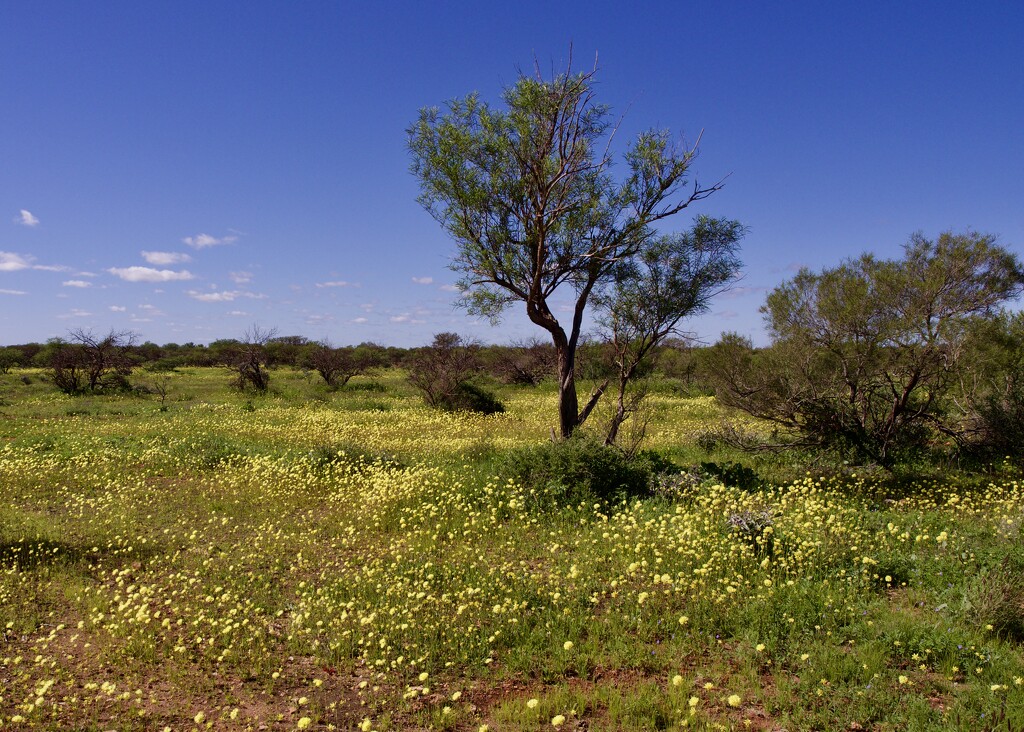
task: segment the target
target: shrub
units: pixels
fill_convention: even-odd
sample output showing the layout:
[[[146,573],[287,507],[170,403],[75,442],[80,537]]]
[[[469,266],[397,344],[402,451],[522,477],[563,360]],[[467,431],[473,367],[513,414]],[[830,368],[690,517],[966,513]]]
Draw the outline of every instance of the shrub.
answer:
[[[992,626],[993,632],[1019,642],[1024,640],[1024,548],[1019,540],[998,566],[981,575],[967,595],[966,602],[968,613],[980,624]]]
[[[524,488],[536,495],[539,503],[570,504],[595,500],[617,502],[633,497],[651,495],[652,461],[645,455],[630,459],[620,451],[588,436],[576,435],[567,440],[514,450],[498,464],[499,475],[518,481]]]
[[[457,385],[452,393],[442,395],[435,406],[448,411],[467,411],[488,414],[502,413],[506,410],[503,405],[492,392],[486,390],[470,382],[462,382]]]
[[[423,393],[425,402],[430,406],[448,411],[469,411],[490,414],[504,412],[504,407],[494,394],[470,382],[470,378],[480,370],[479,344],[464,341],[459,335],[452,333],[441,333],[436,335],[431,345],[418,350],[411,359],[409,381]]]
[[[710,462],[703,462],[699,465],[702,471],[720,480],[723,484],[749,492],[755,491],[763,486],[763,482],[756,472],[750,468],[739,463],[731,462],[720,463]]]

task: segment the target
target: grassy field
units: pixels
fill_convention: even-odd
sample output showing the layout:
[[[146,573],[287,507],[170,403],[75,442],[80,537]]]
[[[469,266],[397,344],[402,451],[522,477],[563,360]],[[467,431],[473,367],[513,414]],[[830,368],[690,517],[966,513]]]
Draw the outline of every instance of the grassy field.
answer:
[[[232,393],[225,371],[196,369],[167,376],[167,394],[65,398],[30,370],[0,376],[0,729],[104,730],[483,729],[1024,730],[1024,482],[1009,466],[996,466],[990,475],[923,480],[892,493],[874,476],[766,462],[753,465],[775,485],[751,491],[709,480],[675,480],[653,497],[617,506],[594,502],[551,507],[535,492],[498,477],[494,467],[506,450],[547,440],[555,415],[554,389],[501,389],[508,413],[490,418],[428,411],[396,371],[360,378],[332,393],[301,372],[274,371],[270,396]],[[710,398],[685,399],[667,383],[654,390],[648,445],[681,465],[737,460],[705,439],[726,416]],[[166,378],[138,372],[137,385]]]

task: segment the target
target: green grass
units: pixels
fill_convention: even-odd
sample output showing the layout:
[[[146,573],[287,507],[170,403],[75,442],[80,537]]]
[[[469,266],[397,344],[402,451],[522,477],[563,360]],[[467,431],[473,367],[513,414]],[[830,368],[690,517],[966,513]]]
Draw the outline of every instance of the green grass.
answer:
[[[648,445],[683,468],[705,462],[742,464],[767,480],[756,489],[685,480],[669,494],[617,504],[585,501],[574,491],[546,501],[495,473],[508,451],[545,442],[555,417],[553,386],[501,390],[508,413],[490,417],[430,412],[396,370],[376,373],[331,392],[300,372],[274,371],[267,396],[233,393],[223,369],[193,369],[173,374],[166,403],[153,394],[69,398],[58,394],[35,372],[0,375],[0,729],[299,729],[376,729],[529,730],[562,729],[1017,729],[1024,725],[1024,661],[1019,634],[1024,483],[1007,468],[990,476],[957,476],[905,482],[896,493],[873,477],[810,472],[793,457],[759,460],[696,440],[729,416],[706,397],[687,399],[669,385],[655,386]]]

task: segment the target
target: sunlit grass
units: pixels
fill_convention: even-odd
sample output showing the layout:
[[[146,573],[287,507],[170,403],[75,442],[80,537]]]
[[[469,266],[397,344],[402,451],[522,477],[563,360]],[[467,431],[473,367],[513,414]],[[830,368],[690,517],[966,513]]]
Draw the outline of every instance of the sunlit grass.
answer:
[[[1024,663],[1019,642],[984,617],[996,568],[1015,578],[1004,558],[1021,554],[1024,486],[1009,472],[979,486],[943,480],[911,486],[893,501],[865,477],[810,475],[753,493],[709,482],[622,505],[587,502],[538,513],[526,489],[492,474],[493,459],[509,448],[546,440],[556,411],[553,388],[502,393],[508,412],[492,417],[444,414],[426,409],[396,371],[361,377],[339,392],[328,392],[299,372],[274,372],[275,392],[261,398],[230,392],[223,370],[176,374],[165,406],[153,395],[73,399],[54,394],[34,373],[26,386],[15,373],[1,378],[0,541],[0,724],[5,728],[76,729],[462,729],[574,729],[786,728],[975,729],[981,719],[1018,726],[1024,722]],[[708,398],[688,399],[657,392],[647,446],[684,456],[702,432],[731,417]]]

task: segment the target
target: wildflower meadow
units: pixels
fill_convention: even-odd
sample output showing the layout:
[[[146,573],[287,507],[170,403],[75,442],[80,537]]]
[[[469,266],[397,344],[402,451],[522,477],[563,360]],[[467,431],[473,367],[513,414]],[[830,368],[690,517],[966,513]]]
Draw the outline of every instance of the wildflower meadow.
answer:
[[[646,448],[662,460],[649,494],[616,501],[569,491],[552,500],[541,486],[521,484],[501,471],[509,451],[550,441],[556,394],[552,387],[500,387],[505,413],[484,415],[430,410],[395,368],[358,376],[343,388],[329,391],[300,371],[280,370],[264,397],[232,392],[221,368],[190,368],[167,376],[166,399],[138,393],[71,397],[58,393],[30,368],[0,376],[0,729],[77,730],[840,730],[1024,730],[1024,479],[1010,462],[995,463],[983,474],[942,473],[896,484],[884,474],[789,457],[745,456],[707,438],[724,425],[749,432],[770,429],[750,417],[728,413],[710,397],[689,397],[665,385],[652,387]],[[729,478],[744,466],[761,478],[754,487]]]

